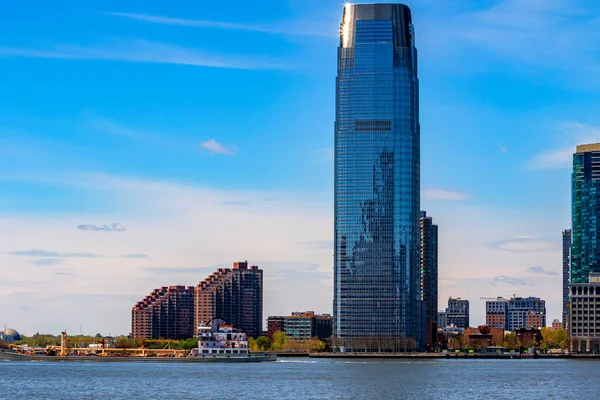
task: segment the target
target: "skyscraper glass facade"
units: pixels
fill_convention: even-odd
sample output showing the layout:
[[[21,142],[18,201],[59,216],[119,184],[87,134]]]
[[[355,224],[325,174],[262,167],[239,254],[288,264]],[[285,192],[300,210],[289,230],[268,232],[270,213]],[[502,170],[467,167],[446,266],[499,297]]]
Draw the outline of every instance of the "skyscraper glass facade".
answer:
[[[424,345],[424,307],[420,294],[419,176],[420,150],[419,103],[416,48],[410,9],[402,4],[345,4],[338,53],[338,73],[336,84],[335,161],[335,234],[334,335],[339,338],[410,338],[418,348]]]
[[[563,307],[562,322],[562,326],[566,331],[567,327],[568,311],[569,295],[570,273],[570,264],[571,240],[571,229],[567,229],[562,232],[563,263]]]
[[[573,158],[572,191],[572,231],[571,264],[570,278],[572,284],[583,283],[588,283],[589,272],[600,272],[600,143],[578,146]]]

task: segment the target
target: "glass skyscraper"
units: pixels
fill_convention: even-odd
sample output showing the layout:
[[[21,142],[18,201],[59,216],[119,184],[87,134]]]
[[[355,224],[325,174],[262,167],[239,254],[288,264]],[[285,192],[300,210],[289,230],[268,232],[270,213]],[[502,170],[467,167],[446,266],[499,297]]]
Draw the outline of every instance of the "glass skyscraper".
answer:
[[[419,102],[417,67],[417,53],[410,9],[403,4],[345,4],[343,13],[338,54],[338,73],[336,84],[335,159],[335,217],[334,336],[349,347],[362,338],[381,349],[382,343],[398,343],[398,339],[406,339],[419,349],[425,345],[425,306],[420,294],[420,183],[419,179],[420,151]]]
[[[573,159],[572,190],[572,234],[570,284],[588,283],[589,272],[600,272],[600,143],[577,146]]]
[[[563,304],[562,325],[563,329],[567,330],[567,324],[569,297],[570,272],[571,248],[571,229],[567,229],[562,232],[563,264]]]

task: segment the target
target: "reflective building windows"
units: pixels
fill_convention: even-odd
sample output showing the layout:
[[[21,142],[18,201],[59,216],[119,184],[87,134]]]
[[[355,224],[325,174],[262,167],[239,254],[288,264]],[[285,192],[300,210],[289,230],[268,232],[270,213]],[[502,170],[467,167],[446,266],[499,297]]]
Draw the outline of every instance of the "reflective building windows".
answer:
[[[424,308],[421,297],[419,181],[420,144],[419,139],[417,57],[410,11],[408,7],[398,4],[347,5],[344,9],[338,58],[338,74],[336,85],[335,161],[335,271],[334,294],[334,334],[338,339],[377,338],[384,339],[409,338],[417,348],[424,345]]]

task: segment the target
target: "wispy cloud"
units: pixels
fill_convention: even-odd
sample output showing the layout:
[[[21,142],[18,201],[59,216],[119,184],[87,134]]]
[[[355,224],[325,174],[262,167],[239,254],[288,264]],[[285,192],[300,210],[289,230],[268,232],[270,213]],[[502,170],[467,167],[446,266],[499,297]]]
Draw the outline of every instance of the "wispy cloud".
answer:
[[[34,265],[41,266],[49,266],[58,265],[62,263],[62,259],[52,258],[43,258],[35,260],[29,261],[29,263]]]
[[[106,255],[102,255],[94,253],[65,253],[41,250],[32,250],[14,251],[9,253],[10,255],[27,257],[52,258],[56,259],[67,258],[84,258],[88,259],[109,258],[118,258],[141,259],[149,259],[150,257],[145,254],[127,254],[115,256]]]
[[[264,57],[256,57],[250,56],[235,58],[229,56],[216,54],[209,54],[201,50],[187,48],[171,44],[138,39],[122,39],[103,45],[61,45],[51,49],[20,48],[0,46],[0,57],[10,57],[43,58],[83,60],[88,59],[146,63],[177,64],[193,66],[250,70],[265,69],[277,69],[285,67],[280,63],[271,61]]]
[[[206,141],[201,144],[201,148],[209,151],[213,154],[229,155],[233,155],[237,152],[237,147],[232,145],[224,145],[218,142],[214,138]]]
[[[521,252],[525,253],[530,252],[538,252],[556,248],[558,244],[557,242],[545,240],[530,236],[518,236],[509,238],[493,242],[489,244],[489,247],[503,251],[514,252]]]
[[[9,254],[17,256],[36,257],[61,258],[101,258],[102,256],[97,254],[91,253],[63,253],[41,250],[26,250],[22,251],[14,251]]]
[[[572,167],[573,155],[575,153],[577,145],[600,142],[600,128],[585,124],[574,122],[561,125],[558,130],[562,133],[561,140],[567,144],[553,149],[544,150],[535,155],[526,165],[530,169],[545,169],[568,168]]]
[[[527,271],[533,274],[549,275],[554,276],[559,274],[555,271],[549,270],[541,266],[532,266],[527,269]]]
[[[424,189],[422,192],[422,197],[426,200],[465,200],[470,197],[466,194],[461,192],[439,189]]]
[[[109,225],[92,225],[94,224],[79,225],[78,224],[77,229],[84,231],[92,231],[115,232],[121,232],[126,231],[126,228],[120,224],[116,223],[113,223]]]
[[[154,274],[199,274],[199,279],[202,279],[204,276],[216,271],[219,267],[147,267],[143,269],[147,272]]]
[[[208,20],[200,20],[188,19],[133,13],[112,12],[107,15],[131,19],[150,23],[190,27],[208,28],[268,33],[269,34],[294,35],[308,36],[331,37],[337,36],[337,29],[320,29],[313,24],[310,24],[306,21],[290,21],[268,24],[246,24]]]
[[[507,276],[499,276],[492,278],[491,284],[495,285],[496,284],[504,284],[514,286],[525,286],[530,285],[528,281],[520,278]]]
[[[148,255],[144,254],[129,254],[121,256],[122,258],[137,259],[150,259],[150,257]]]
[[[488,9],[466,14],[469,24],[456,31],[457,35],[489,52],[531,64],[566,70],[581,69],[595,61],[591,56],[595,53],[594,49],[598,49],[598,31],[594,28],[597,24],[597,16],[574,2],[569,0],[504,0],[493,4]]]

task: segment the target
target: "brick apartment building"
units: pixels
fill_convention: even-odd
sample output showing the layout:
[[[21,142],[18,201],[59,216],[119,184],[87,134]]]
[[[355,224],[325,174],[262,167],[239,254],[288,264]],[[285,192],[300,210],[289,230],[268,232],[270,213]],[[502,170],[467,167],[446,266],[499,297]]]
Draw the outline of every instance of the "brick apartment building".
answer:
[[[176,286],[162,287],[153,291],[141,301],[135,304],[132,310],[132,334],[134,338],[165,338],[178,340],[190,338],[197,333],[197,326],[210,323],[214,319],[221,319],[251,337],[258,337],[262,332],[263,286],[263,271],[256,266],[248,267],[247,261],[234,263],[233,268],[221,268],[194,287]]]
[[[216,318],[222,319],[235,328],[244,332],[250,337],[259,337],[262,333],[263,287],[263,271],[256,266],[248,267],[248,262],[235,262],[233,268],[221,268],[197,285],[195,291],[195,324],[194,328],[196,332],[199,325],[206,324]]]
[[[190,338],[193,334],[194,287],[177,286],[161,287],[154,290],[141,301],[135,304],[132,310],[132,334],[134,338],[165,338],[177,340]]]

